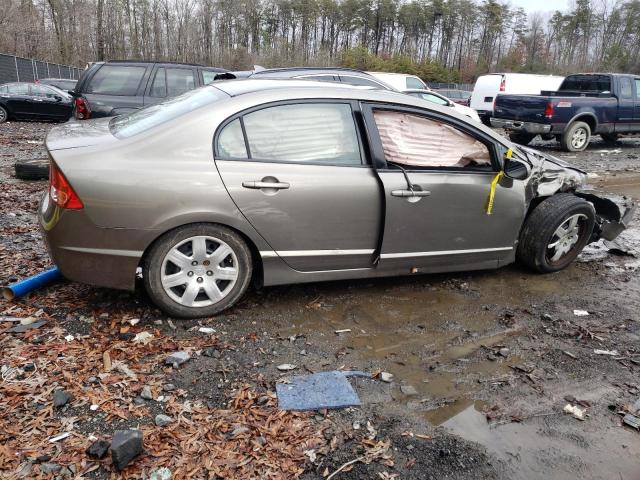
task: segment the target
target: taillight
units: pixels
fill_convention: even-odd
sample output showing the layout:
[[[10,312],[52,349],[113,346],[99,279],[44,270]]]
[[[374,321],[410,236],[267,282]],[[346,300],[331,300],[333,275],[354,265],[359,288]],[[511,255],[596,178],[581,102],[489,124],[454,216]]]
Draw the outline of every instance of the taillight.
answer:
[[[500,86],[499,89],[500,92],[505,92],[506,90],[506,78],[503,76],[501,80]]]
[[[61,208],[68,209],[83,209],[83,203],[73,189],[60,170],[53,161],[50,162],[49,183],[49,195],[52,201]]]
[[[545,118],[550,119],[552,119],[554,115],[554,106],[552,102],[548,102],[545,108],[544,113]]]
[[[91,113],[88,103],[85,98],[79,97],[75,97],[75,115],[77,119],[90,119]]]

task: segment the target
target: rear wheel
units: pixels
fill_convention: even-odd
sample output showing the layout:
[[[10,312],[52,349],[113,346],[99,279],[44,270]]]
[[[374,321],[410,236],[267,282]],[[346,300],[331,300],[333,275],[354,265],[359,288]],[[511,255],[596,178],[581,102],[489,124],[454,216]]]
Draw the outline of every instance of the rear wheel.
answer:
[[[587,123],[578,121],[571,124],[567,129],[562,137],[561,142],[564,149],[571,152],[577,152],[585,150],[590,142],[591,134],[591,129]]]
[[[8,112],[4,107],[0,106],[0,123],[3,123],[7,121],[8,119]]]
[[[520,261],[532,269],[542,273],[548,273],[561,270],[568,266],[578,255],[589,241],[595,224],[595,210],[592,204],[571,194],[557,194],[545,200],[536,207],[527,219],[521,232],[517,252],[517,256]]]
[[[517,144],[523,145],[527,145],[537,136],[532,134],[517,132],[513,132],[509,134],[509,139],[513,142]]]
[[[144,283],[149,295],[156,305],[170,315],[181,318],[192,318],[212,316],[232,306],[246,291],[252,275],[252,263],[250,250],[244,241],[238,234],[223,226],[211,224],[194,224],[177,229],[166,234],[155,243],[147,255],[143,268]]]

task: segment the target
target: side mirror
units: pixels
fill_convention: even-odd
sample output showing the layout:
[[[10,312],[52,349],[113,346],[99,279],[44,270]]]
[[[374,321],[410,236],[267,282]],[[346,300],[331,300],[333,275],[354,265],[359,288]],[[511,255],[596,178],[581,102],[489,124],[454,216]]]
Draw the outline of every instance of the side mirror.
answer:
[[[504,157],[504,164],[503,169],[506,177],[517,180],[525,180],[529,175],[529,170],[526,164],[518,160],[508,157]]]

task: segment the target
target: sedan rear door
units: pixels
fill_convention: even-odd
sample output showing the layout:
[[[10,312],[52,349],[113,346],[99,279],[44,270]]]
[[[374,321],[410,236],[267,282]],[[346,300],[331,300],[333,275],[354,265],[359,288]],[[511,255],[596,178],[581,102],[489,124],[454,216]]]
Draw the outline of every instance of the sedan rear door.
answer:
[[[358,129],[354,120],[351,101],[299,101],[295,103],[271,104],[231,118],[220,128],[216,137],[216,164],[230,196],[248,220],[271,246],[272,251],[260,252],[263,257],[279,256],[292,268],[301,271],[322,271],[371,267],[381,228],[381,195],[375,172],[366,162]]]
[[[415,272],[440,271],[481,268],[493,268],[513,258],[515,244],[525,213],[525,198],[524,183],[504,178],[497,184],[493,209],[488,215],[487,200],[498,169],[497,150],[492,140],[464,122],[438,113],[383,105],[365,105],[364,112],[368,130],[372,135],[371,143],[372,155],[384,188],[386,210],[384,230],[380,255],[380,267],[388,269],[408,268]]]
[[[6,104],[13,115],[20,118],[29,118],[32,114],[32,109],[31,100],[28,83],[14,83],[8,85],[7,93],[3,95]]]

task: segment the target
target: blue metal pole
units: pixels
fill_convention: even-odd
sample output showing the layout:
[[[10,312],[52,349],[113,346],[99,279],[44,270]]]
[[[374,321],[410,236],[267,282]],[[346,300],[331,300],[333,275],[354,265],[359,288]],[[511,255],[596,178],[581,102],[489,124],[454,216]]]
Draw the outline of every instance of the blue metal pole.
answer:
[[[48,270],[27,278],[23,280],[2,288],[3,297],[7,300],[12,300],[39,288],[43,287],[53,282],[63,278],[61,273],[57,266]]]

